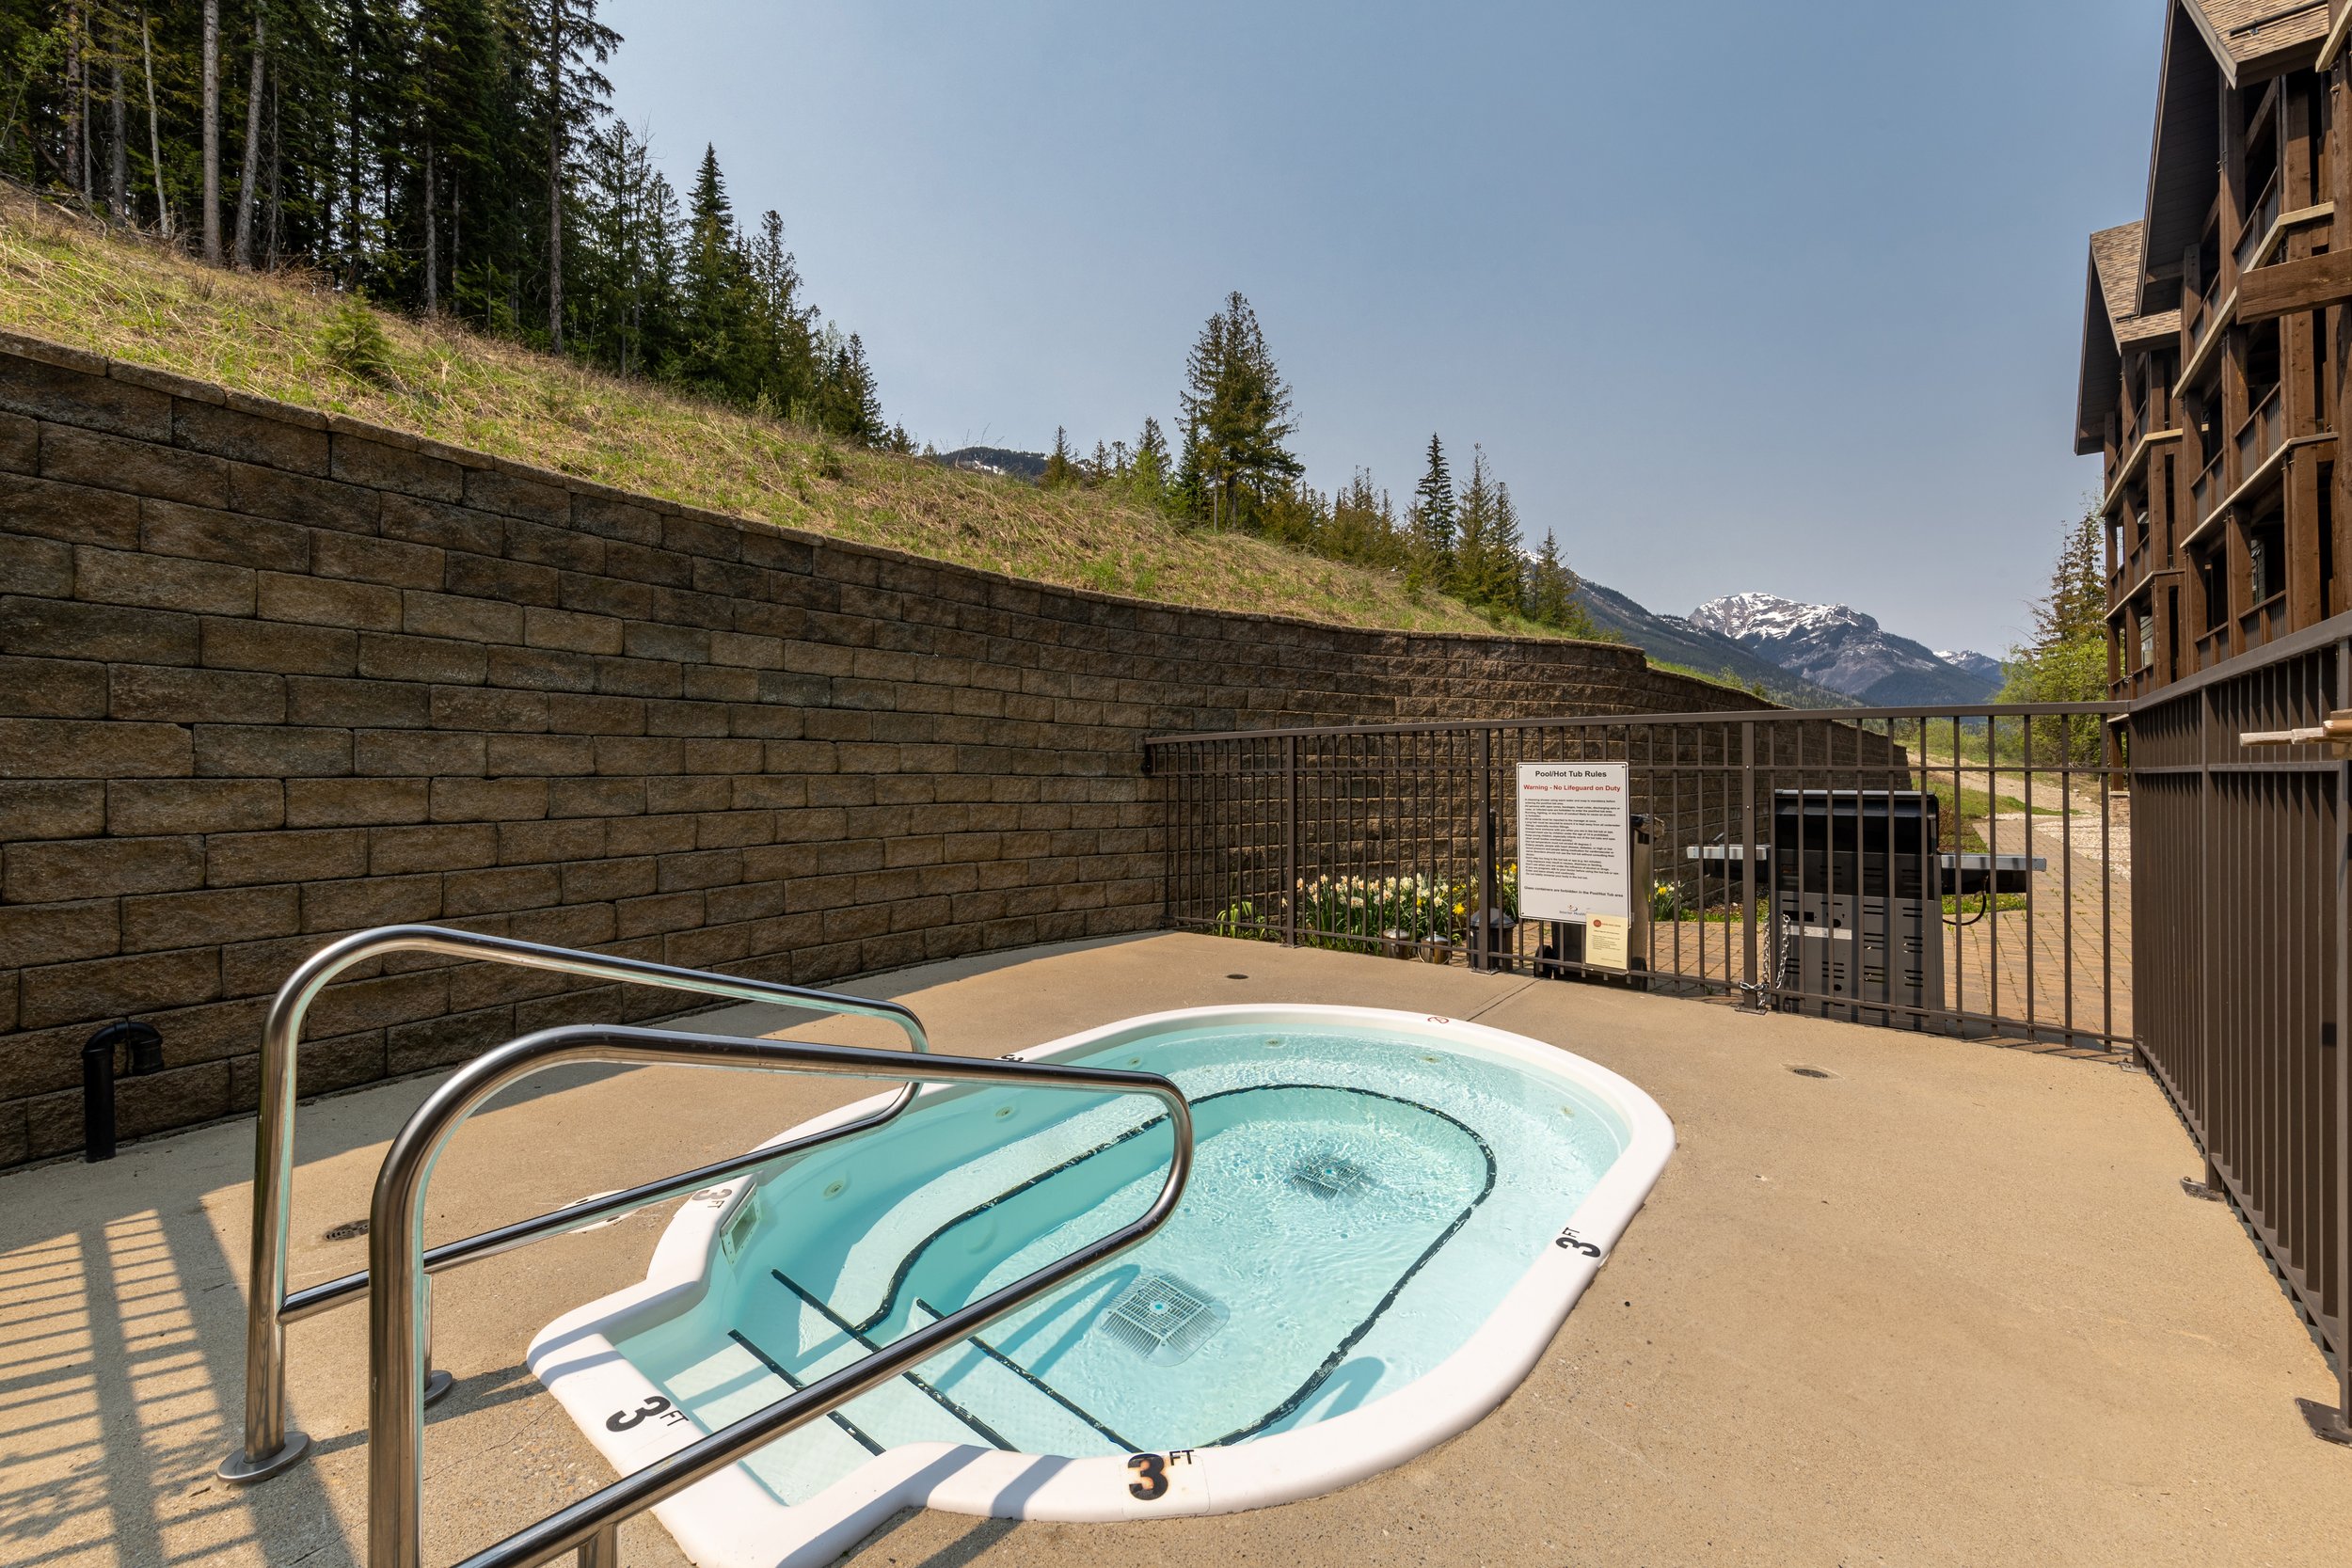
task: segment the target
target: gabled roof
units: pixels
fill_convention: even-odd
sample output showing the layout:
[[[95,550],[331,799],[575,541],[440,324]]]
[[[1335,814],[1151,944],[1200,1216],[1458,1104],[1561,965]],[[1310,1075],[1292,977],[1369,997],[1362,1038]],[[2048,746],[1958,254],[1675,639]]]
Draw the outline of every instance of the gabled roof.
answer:
[[[2142,224],[2132,222],[2094,233],[2090,238],[2075,449],[2079,455],[2101,451],[2106,418],[2119,404],[2122,349],[2179,336],[2182,322],[2178,309],[2144,315],[2137,309],[2143,276]]]
[[[2169,6],[2145,209],[2145,253],[2158,258],[2169,273],[2179,256],[2199,240],[2217,187],[2219,154],[2219,93],[2223,79],[2209,40],[2189,15],[2200,8],[2185,0]]]
[[[2144,317],[2137,309],[2142,263],[2141,223],[2135,221],[2094,233],[2090,238],[2090,260],[2096,290],[2105,307],[2109,328],[2120,345],[2179,331],[2178,310]]]
[[[2328,0],[2183,0],[2234,87],[2265,79],[2284,70],[2309,65],[2328,28]]]
[[[2171,261],[2199,239],[2214,196],[2219,157],[2219,88],[2250,86],[2284,71],[2310,67],[2328,28],[2328,0],[2169,0],[2145,212],[2145,249],[2167,278],[2172,274]]]

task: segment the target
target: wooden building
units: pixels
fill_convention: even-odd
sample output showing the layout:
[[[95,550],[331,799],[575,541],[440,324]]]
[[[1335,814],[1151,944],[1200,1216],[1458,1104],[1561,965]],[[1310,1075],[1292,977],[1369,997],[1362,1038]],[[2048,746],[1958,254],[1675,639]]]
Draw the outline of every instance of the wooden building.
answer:
[[[2345,47],[2352,0],[2163,0],[2167,30],[2143,216],[2090,237],[2075,451],[2103,454],[2111,691],[2133,698],[2352,608],[2343,573],[2348,544],[2337,531],[2352,515],[2335,439],[2352,338],[2352,163],[2341,141],[2352,104]]]

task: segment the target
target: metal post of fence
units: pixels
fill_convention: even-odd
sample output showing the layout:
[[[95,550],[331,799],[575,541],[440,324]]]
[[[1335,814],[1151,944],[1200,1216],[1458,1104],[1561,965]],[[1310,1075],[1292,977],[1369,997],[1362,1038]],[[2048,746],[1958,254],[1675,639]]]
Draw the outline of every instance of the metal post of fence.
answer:
[[[1474,831],[1477,859],[1475,908],[1472,911],[1472,968],[1482,974],[1492,967],[1494,942],[1493,923],[1495,879],[1492,803],[1493,730],[1481,729]]]
[[[2332,1045],[2339,1053],[2336,1074],[2336,1173],[2321,1172],[2319,1178],[2340,1195],[2352,1190],[2352,752],[2337,767],[2334,841],[2330,847],[2333,863],[2336,919],[2333,946],[2335,994],[2333,1035],[2323,1036],[2322,1046]],[[2340,1197],[2334,1206],[2337,1230],[2334,1244],[2337,1278],[2333,1296],[2339,1305],[2339,1427],[2352,1433],[2352,1204]],[[2334,663],[2335,707],[2340,711],[2352,707],[2352,638],[2336,642]]]
[[[2199,709],[2199,777],[2196,883],[2205,902],[2206,917],[2199,921],[2195,974],[2213,974],[2215,922],[2211,915],[2218,904],[2214,885],[2211,837],[2215,803],[2213,738],[2218,719],[2215,705],[2217,689],[2210,686],[2196,694]],[[2217,1133],[2212,1117],[2211,1055],[2214,1037],[2212,1017],[2216,990],[2210,983],[2199,987],[2197,1005],[2197,1104],[2204,1108],[2201,1136],[2204,1154],[2202,1180],[2211,1191],[2224,1191],[2225,1184],[2213,1152]]]
[[[1740,922],[1744,931],[1743,977],[1747,1006],[1756,1011],[1765,1010],[1758,969],[1758,950],[1756,869],[1758,854],[1756,787],[1756,727],[1753,719],[1741,722],[1742,842],[1741,862],[1742,906]]]
[[[1284,944],[1294,946],[1297,945],[1297,908],[1301,877],[1298,848],[1298,802],[1300,737],[1295,734],[1285,737],[1284,857]]]

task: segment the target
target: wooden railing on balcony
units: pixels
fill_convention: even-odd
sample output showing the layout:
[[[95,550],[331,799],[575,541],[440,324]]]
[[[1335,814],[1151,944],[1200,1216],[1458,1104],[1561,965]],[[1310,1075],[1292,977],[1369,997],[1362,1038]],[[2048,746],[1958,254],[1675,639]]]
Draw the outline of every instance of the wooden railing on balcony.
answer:
[[[2194,643],[2195,669],[2201,670],[2218,663],[2231,656],[2231,631],[2226,625],[2197,638]]]
[[[2198,525],[2203,523],[2212,514],[2224,493],[2222,456],[2217,451],[2192,485],[2193,516]]]
[[[2235,437],[2241,481],[2251,474],[2284,443],[2284,421],[2281,388],[2274,386],[2240,427]]]
[[[2198,295],[2198,307],[2193,314],[2190,325],[2190,341],[2192,356],[2202,343],[2216,319],[2219,302],[2220,278],[2217,268],[2216,275],[2205,281]]]
[[[2275,170],[2262,196],[2251,208],[2249,221],[2242,230],[2235,251],[2235,258],[2241,271],[2250,270],[2260,263],[2261,257],[2258,249],[2281,214],[2281,184]]]
[[[2286,605],[2284,593],[2272,595],[2245,613],[2238,620],[2245,648],[2250,649],[2283,636],[2286,630]]]

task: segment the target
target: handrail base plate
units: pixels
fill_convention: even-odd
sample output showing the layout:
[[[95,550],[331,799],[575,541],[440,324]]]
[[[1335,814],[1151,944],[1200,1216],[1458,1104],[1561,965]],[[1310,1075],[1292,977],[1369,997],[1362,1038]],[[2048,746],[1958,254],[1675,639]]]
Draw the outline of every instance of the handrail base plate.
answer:
[[[299,1430],[288,1429],[281,1446],[276,1452],[258,1461],[250,1460],[242,1449],[234,1451],[221,1463],[215,1473],[218,1479],[234,1485],[247,1485],[274,1477],[301,1462],[309,1453],[311,1439]]]
[[[259,1463],[250,1462],[241,1449],[231,1453],[216,1469],[218,1479],[235,1485],[252,1484],[271,1478],[298,1464],[308,1455],[310,1440],[304,1433],[290,1429],[279,1450]],[[428,1407],[444,1398],[454,1386],[454,1376],[444,1369],[436,1368],[428,1377],[422,1394],[422,1403]]]

